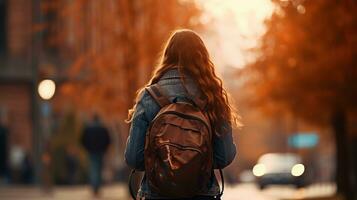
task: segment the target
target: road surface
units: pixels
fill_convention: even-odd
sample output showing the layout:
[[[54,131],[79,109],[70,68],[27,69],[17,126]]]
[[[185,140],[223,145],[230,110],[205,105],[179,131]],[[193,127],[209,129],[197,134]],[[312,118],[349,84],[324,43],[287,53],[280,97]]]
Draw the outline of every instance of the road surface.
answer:
[[[103,188],[100,198],[93,198],[88,187],[86,186],[78,186],[56,187],[49,193],[45,193],[38,188],[31,186],[0,186],[0,200],[48,200],[52,199],[57,200],[85,200],[89,199],[112,200],[128,200],[130,199],[127,192],[127,186],[124,184],[115,184],[113,185],[108,185]],[[316,185],[301,189],[298,190],[291,187],[283,186],[274,186],[261,191],[253,184],[238,184],[240,185],[226,186],[226,188],[222,199],[227,200],[278,200],[288,198],[293,198],[300,199],[305,197],[324,196],[332,195],[335,191],[334,185],[330,184]]]

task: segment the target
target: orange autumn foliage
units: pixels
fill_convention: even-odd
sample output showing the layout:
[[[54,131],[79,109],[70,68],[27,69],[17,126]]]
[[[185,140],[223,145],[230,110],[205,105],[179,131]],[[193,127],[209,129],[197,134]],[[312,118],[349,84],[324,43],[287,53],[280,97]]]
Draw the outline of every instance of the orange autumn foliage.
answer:
[[[50,37],[48,37],[48,45],[59,47],[62,58],[68,61],[66,80],[60,89],[62,98],[61,103],[68,103],[77,110],[88,113],[97,112],[108,119],[124,119],[127,114],[127,109],[133,105],[136,90],[145,83],[150,76],[162,44],[173,30],[177,28],[195,28],[199,27],[198,19],[200,11],[194,2],[177,0],[109,0],[105,1],[87,0],[68,1],[62,0],[54,1],[50,0],[43,4],[43,10],[53,18],[48,30]]]
[[[317,1],[274,1],[278,7],[271,19],[266,22],[268,29],[258,50],[260,56],[257,61],[247,68],[253,80],[250,86],[254,88],[256,97],[255,105],[261,105],[269,110],[277,109],[288,110],[310,122],[323,123],[330,123],[330,119],[336,110],[344,110],[353,113],[357,111],[357,37],[357,5],[352,1],[339,2],[319,0]]]
[[[270,111],[283,110],[291,113],[307,122],[322,125],[329,125],[334,135],[336,147],[336,176],[337,192],[343,195],[348,199],[354,199],[357,195],[355,191],[357,179],[356,165],[357,161],[352,149],[354,145],[353,138],[356,142],[357,130],[347,124],[357,117],[357,5],[356,1],[349,0],[339,1],[311,0],[290,0],[284,1],[274,0],[277,8],[271,19],[266,22],[268,30],[263,37],[261,45],[258,49],[259,59],[246,69],[251,79],[249,87],[255,91],[255,103]]]

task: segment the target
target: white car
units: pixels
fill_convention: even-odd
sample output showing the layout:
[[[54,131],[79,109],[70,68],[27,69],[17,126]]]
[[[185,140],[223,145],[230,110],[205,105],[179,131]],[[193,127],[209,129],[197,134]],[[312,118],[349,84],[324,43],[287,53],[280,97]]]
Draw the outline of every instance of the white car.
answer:
[[[256,176],[259,187],[263,190],[267,185],[278,184],[289,184],[294,185],[297,187],[303,187],[305,184],[304,177],[305,171],[305,167],[302,163],[301,157],[296,154],[290,153],[269,153],[263,155],[259,158],[257,163],[254,167],[252,171],[255,176]]]

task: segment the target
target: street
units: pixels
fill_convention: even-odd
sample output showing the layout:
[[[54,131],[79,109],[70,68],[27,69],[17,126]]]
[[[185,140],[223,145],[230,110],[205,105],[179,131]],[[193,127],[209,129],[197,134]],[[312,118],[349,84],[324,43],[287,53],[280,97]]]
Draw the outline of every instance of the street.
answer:
[[[277,200],[289,198],[298,199],[309,197],[328,196],[332,195],[335,191],[335,187],[331,184],[314,185],[307,188],[299,189],[298,190],[290,187],[282,186],[276,186],[270,187],[263,191],[258,190],[254,184],[238,184],[240,185],[227,186],[222,199],[227,200]],[[63,186],[54,188],[51,193],[44,193],[38,188],[26,186],[10,186],[6,187],[0,187],[0,200],[20,200],[24,199],[35,200],[45,200],[49,199],[62,200],[73,199],[75,200],[94,199],[91,194],[89,188],[85,186]],[[96,199],[109,200],[128,200],[130,199],[127,192],[127,186],[124,184],[115,184],[113,185],[108,185],[104,187],[101,193],[101,198]]]

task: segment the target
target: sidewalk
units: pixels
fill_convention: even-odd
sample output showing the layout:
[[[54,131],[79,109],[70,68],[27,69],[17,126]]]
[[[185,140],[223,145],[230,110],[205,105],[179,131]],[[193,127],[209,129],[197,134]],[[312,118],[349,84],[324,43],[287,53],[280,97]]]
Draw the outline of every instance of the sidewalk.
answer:
[[[128,200],[130,199],[127,193],[126,185],[118,184],[113,185],[109,185],[105,186],[101,192],[100,198],[94,198],[91,193],[89,186],[60,186],[53,189],[51,193],[45,193],[38,188],[33,186],[16,186],[0,187],[0,199],[3,200]]]
[[[345,200],[343,198],[335,197],[327,197],[323,198],[315,198],[301,199],[283,199],[286,200]]]
[[[89,186],[56,186],[51,193],[45,193],[35,186],[6,186],[0,187],[0,200],[53,200],[126,200],[130,200],[126,184],[117,184],[107,185],[102,189],[100,198],[93,198]],[[286,187],[280,186],[268,188],[262,191],[254,184],[240,184],[236,185],[226,185],[222,200],[298,200],[342,200],[326,196],[332,196],[336,188],[332,185],[313,185],[306,188],[298,189],[291,187]],[[325,199],[320,197],[325,196]]]
[[[42,191],[38,188],[33,186],[14,186],[0,187],[0,200],[130,200],[128,193],[126,184],[116,184],[105,186],[101,192],[101,198],[94,198],[91,194],[90,188],[86,186],[65,186],[67,187],[59,186],[55,187],[51,193],[47,194]],[[246,185],[242,184],[244,185],[228,186],[226,188],[223,197],[224,200],[279,200],[276,198],[270,197],[259,191],[255,189],[255,185]]]

